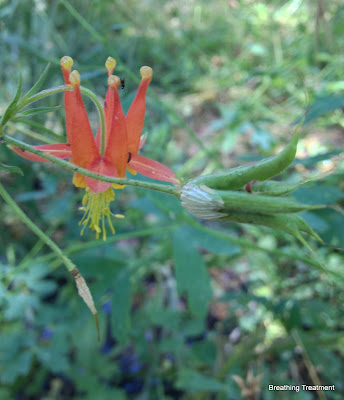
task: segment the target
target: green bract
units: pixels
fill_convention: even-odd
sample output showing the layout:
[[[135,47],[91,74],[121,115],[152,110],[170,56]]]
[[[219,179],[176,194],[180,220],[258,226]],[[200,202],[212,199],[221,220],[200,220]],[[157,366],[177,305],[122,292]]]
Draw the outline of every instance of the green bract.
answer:
[[[224,203],[224,209],[228,212],[239,212],[263,214],[269,214],[292,213],[315,209],[323,208],[326,206],[320,205],[304,205],[290,198],[286,198],[272,197],[263,195],[257,196],[245,192],[235,191],[216,191],[217,195],[220,195]]]
[[[205,185],[213,189],[226,190],[237,190],[242,188],[249,182],[255,180],[264,181],[274,177],[282,172],[293,162],[296,153],[299,136],[295,131],[290,141],[284,149],[278,154],[262,160],[253,165],[245,166],[240,166],[225,172],[222,172],[210,175],[201,176],[191,181],[193,184],[200,185]]]
[[[294,184],[287,184],[267,180],[279,174],[293,162],[296,153],[299,136],[296,130],[289,143],[280,153],[249,166],[241,166],[228,171],[199,177],[188,182],[181,190],[181,203],[192,214],[203,219],[217,219],[242,223],[261,225],[285,231],[293,235],[309,248],[301,233],[306,233],[322,242],[321,238],[317,235],[305,221],[294,213],[327,207],[323,205],[304,205],[291,198],[280,197],[293,191],[306,182]]]
[[[245,185],[245,190],[250,193],[255,194],[269,196],[283,196],[292,192],[300,187],[310,181],[303,181],[296,184],[286,183],[274,181],[267,181],[263,182],[257,181],[253,181]]]

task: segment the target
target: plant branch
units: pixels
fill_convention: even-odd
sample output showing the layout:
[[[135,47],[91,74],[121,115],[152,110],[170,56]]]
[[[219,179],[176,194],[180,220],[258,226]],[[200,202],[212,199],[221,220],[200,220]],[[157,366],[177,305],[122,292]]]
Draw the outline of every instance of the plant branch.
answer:
[[[39,150],[16,139],[12,138],[5,134],[2,138],[4,142],[8,144],[13,145],[21,149],[32,153],[40,156],[56,164],[72,171],[77,172],[83,175],[102,181],[131,186],[158,191],[172,195],[179,198],[180,194],[179,189],[173,186],[162,184],[158,184],[153,182],[141,181],[130,179],[118,178],[107,176],[92,172],[84,168],[82,168],[74,164],[45,153]]]
[[[49,247],[64,264],[68,270],[70,272],[76,268],[74,264],[52,240],[28,217],[16,203],[9,194],[0,182],[0,195],[4,200],[14,211],[19,218]]]

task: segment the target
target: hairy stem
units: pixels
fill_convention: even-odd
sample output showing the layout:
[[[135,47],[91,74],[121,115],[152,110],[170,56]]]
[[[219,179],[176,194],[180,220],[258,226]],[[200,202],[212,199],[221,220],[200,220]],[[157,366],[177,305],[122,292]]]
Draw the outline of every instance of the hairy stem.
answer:
[[[179,188],[168,185],[163,184],[159,184],[152,182],[141,181],[129,179],[111,177],[95,173],[69,162],[47,154],[39,150],[16,139],[12,138],[5,134],[2,138],[7,144],[13,145],[37,155],[74,172],[77,172],[83,175],[102,181],[131,186],[158,191],[169,194],[173,195],[179,199],[180,193]]]

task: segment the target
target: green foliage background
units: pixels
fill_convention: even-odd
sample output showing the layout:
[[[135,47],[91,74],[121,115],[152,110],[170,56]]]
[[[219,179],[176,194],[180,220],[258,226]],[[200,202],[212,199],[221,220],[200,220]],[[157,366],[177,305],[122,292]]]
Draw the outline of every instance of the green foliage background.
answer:
[[[318,259],[328,270],[327,274],[317,269],[315,260],[292,236],[266,228],[198,221],[186,213],[174,197],[131,188],[117,192],[116,213],[124,213],[127,219],[116,221],[117,234],[105,242],[95,241],[91,232],[79,237],[80,203],[83,193],[72,186],[70,173],[52,165],[27,162],[1,145],[0,162],[21,167],[25,176],[0,171],[0,179],[25,212],[64,249],[87,279],[100,314],[102,341],[98,345],[92,317],[77,294],[71,278],[36,237],[19,221],[8,206],[0,201],[0,399],[97,399],[101,400],[148,399],[276,399],[342,399],[344,394],[344,373],[343,252],[310,241]],[[33,85],[49,61],[53,67],[44,87],[62,85],[59,60],[63,55],[73,56],[84,85],[104,97],[106,89],[105,59],[110,55],[117,59],[116,74],[127,79],[121,97],[127,110],[139,82],[139,67],[149,64],[154,70],[144,130],[148,134],[144,154],[173,168],[184,183],[192,177],[252,161],[277,152],[288,139],[295,124],[310,103],[296,162],[280,179],[291,182],[333,170],[322,179],[295,192],[295,197],[307,203],[329,203],[339,208],[304,213],[304,217],[328,244],[344,248],[343,183],[343,123],[344,7],[341,1],[290,0],[286,1],[221,0],[213,1],[106,0],[98,1],[0,0],[0,112],[10,101],[16,86],[16,70],[20,65],[26,90]],[[64,113],[62,109],[9,124],[6,132],[29,143],[64,141]],[[301,391],[270,392],[267,385],[335,385],[336,392]],[[38,106],[62,106],[62,96],[54,96]],[[98,121],[95,108],[85,99],[95,129]]]

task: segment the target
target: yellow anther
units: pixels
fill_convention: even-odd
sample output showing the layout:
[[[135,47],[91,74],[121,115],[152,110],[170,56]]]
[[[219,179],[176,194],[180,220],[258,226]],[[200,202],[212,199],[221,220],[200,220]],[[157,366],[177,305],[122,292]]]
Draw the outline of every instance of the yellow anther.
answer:
[[[121,214],[115,214],[114,217],[120,219],[126,218],[125,217],[125,216]]]
[[[112,73],[112,72],[114,69],[116,65],[116,60],[114,58],[110,57],[108,57],[105,63],[106,69]]]
[[[67,70],[71,70],[72,67],[74,62],[72,58],[68,56],[65,56],[61,58],[60,63],[61,67]]]
[[[74,72],[73,70],[69,76],[69,80],[70,82],[73,86],[75,85],[79,85],[80,83],[80,75],[78,71],[76,70],[74,70]]]
[[[116,184],[112,184],[112,186],[111,187],[115,189],[123,189],[127,186],[126,185]]]
[[[110,77],[109,75],[108,81],[108,85],[113,88],[116,87],[116,88],[118,87],[120,83],[120,79],[119,77],[115,75],[111,75]]]
[[[142,66],[140,69],[140,73],[142,77],[142,79],[148,79],[152,77],[153,73],[153,71],[151,67],[146,66]]]
[[[113,215],[110,209],[110,203],[115,200],[115,194],[111,187],[106,190],[106,191],[98,193],[94,193],[88,187],[82,200],[82,207],[80,207],[80,210],[84,211],[84,215],[82,219],[79,223],[79,225],[82,225],[81,235],[82,235],[87,225],[91,229],[95,231],[97,240],[101,233],[103,240],[106,240],[106,221],[110,229],[113,234],[115,233],[111,218],[112,216],[118,218],[124,218],[124,216],[117,216],[121,214]]]

